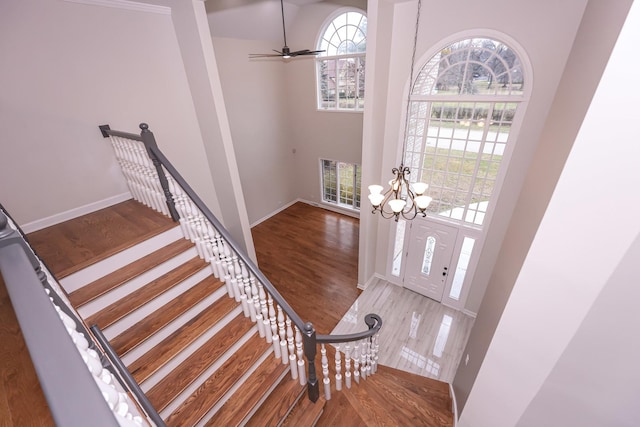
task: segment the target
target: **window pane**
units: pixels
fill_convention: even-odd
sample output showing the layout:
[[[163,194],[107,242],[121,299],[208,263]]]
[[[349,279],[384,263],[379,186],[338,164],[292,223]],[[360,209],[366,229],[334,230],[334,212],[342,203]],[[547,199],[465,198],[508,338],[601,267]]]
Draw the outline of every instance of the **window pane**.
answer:
[[[317,45],[317,49],[325,51],[318,56],[317,90],[318,94],[318,108],[341,110],[361,110],[364,106],[364,53],[366,49],[366,17],[358,12],[346,12],[336,17],[327,27]],[[333,56],[341,56],[338,58],[327,58]]]
[[[475,239],[465,236],[454,275],[452,286],[449,297],[456,300],[459,300],[461,294],[462,288],[471,256],[474,247]]]
[[[392,269],[391,274],[397,277],[401,276],[400,275],[400,271],[402,262],[402,257],[404,245],[404,241],[406,225],[406,221],[404,219],[400,219],[397,223],[392,265]]]
[[[322,187],[323,201],[337,204],[352,209],[359,210],[360,204],[360,197],[361,173],[359,165],[339,162],[321,159],[322,177]]]
[[[435,248],[436,240],[434,236],[429,236],[426,241],[423,259],[422,269],[422,273],[428,276],[430,273]]]

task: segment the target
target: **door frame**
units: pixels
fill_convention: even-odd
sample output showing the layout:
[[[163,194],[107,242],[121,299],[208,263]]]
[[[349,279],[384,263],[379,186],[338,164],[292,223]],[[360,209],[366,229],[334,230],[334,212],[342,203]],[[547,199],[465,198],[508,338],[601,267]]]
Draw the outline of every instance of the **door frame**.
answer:
[[[484,236],[483,231],[475,228],[462,226],[461,224],[449,221],[433,216],[428,216],[427,219],[431,222],[457,228],[458,232],[457,238],[453,249],[452,260],[445,284],[443,297],[440,303],[447,306],[463,312],[474,317],[476,313],[471,312],[465,309],[466,302],[472,287],[471,285],[477,268],[479,258],[484,241]],[[403,239],[402,258],[398,276],[392,274],[394,258],[394,254],[397,223],[390,220],[389,227],[389,241],[387,259],[386,280],[398,286],[404,287],[403,281],[406,274],[406,259],[409,248],[409,244],[412,221],[405,221],[406,225]],[[474,238],[475,242],[472,254],[467,269],[459,299],[452,299],[450,295],[454,277],[465,237]]]

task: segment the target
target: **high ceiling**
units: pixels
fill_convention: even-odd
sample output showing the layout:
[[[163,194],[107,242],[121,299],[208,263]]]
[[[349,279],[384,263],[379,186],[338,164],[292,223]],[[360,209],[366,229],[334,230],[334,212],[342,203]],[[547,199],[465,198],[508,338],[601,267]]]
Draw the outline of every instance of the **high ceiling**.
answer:
[[[278,46],[283,42],[280,0],[210,0],[205,3],[208,15],[211,32],[214,37],[253,40],[274,41]],[[293,26],[299,10],[311,4],[318,3],[329,3],[335,5],[357,7],[363,8],[367,0],[284,0],[284,11],[287,31]]]

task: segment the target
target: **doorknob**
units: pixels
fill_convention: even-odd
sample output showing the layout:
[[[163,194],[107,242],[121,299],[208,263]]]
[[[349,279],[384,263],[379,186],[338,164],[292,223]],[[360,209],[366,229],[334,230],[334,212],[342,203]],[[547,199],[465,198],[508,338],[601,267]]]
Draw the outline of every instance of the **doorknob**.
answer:
[[[448,267],[444,267],[444,270],[442,274],[444,276],[448,275],[447,274]]]

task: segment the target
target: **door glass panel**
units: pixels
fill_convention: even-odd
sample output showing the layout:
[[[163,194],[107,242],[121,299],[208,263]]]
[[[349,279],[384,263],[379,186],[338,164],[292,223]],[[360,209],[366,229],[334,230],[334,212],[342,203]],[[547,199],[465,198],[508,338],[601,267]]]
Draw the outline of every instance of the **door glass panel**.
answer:
[[[430,273],[436,241],[435,236],[429,236],[426,241],[426,245],[425,248],[423,261],[422,266],[422,274],[429,275]]]
[[[459,300],[464,280],[466,275],[467,269],[475,241],[475,239],[465,236],[462,247],[455,272],[449,297],[455,300]]]
[[[406,221],[400,218],[397,223],[393,255],[392,270],[391,274],[397,277],[401,276],[400,275],[400,271],[402,262],[402,255],[404,244]]]

